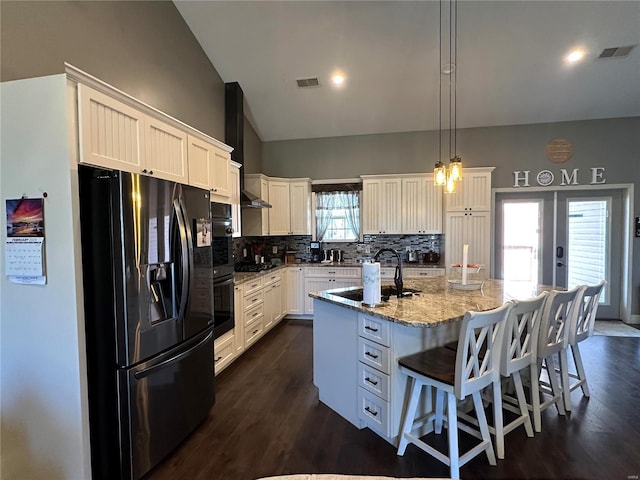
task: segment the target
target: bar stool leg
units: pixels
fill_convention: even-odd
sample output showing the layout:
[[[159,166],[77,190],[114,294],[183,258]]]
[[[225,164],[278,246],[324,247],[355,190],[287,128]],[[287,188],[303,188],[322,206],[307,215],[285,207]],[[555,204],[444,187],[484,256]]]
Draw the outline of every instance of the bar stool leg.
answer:
[[[560,360],[560,368],[562,388],[562,395],[564,402],[564,408],[566,412],[571,412],[571,393],[569,379],[568,368],[568,359],[567,350],[566,348],[558,353]]]
[[[521,415],[525,416],[525,422],[524,424],[527,436],[532,438],[534,435],[527,407],[526,406],[526,400],[523,386],[519,371],[517,371],[512,374],[519,406],[520,408]]]
[[[553,397],[559,396],[560,400],[555,402],[556,407],[560,415],[565,415],[565,411],[564,407],[562,387],[559,385],[557,377],[555,373],[555,369],[552,357],[546,357],[544,361],[546,365],[549,379],[551,385],[552,393]]]
[[[409,403],[406,410],[398,446],[397,455],[403,456],[409,441],[405,433],[411,433],[422,388],[423,384],[413,377],[409,376],[408,375],[407,380],[411,385],[411,391]]]
[[[485,414],[480,391],[474,391],[472,395],[474,406],[476,410],[476,414],[483,442],[488,442],[485,451],[490,465],[495,466],[496,464],[496,459],[493,448],[487,421]]]
[[[530,385],[531,389],[532,405],[532,411],[534,419],[534,426],[535,432],[541,432],[541,422],[540,401],[539,380],[540,372],[538,367],[537,362],[531,364]]]
[[[502,398],[501,379],[499,379],[493,383],[493,410],[497,457],[500,459],[504,459],[505,452],[504,451],[504,425],[502,407]]]
[[[584,396],[589,397],[590,394],[586,377],[586,372],[585,372],[578,344],[576,344],[571,346],[571,349],[579,379],[582,383],[581,382],[581,387]]]
[[[443,420],[444,414],[444,396],[445,392],[441,390],[436,389],[436,410],[434,430],[437,435],[442,433]]]
[[[450,472],[451,477],[455,479],[459,479],[459,454],[458,439],[457,416],[457,399],[454,393],[447,393],[447,428],[449,444],[449,450]],[[474,392],[473,394],[475,401],[476,393],[479,399],[479,392]],[[438,396],[444,392],[438,391]]]

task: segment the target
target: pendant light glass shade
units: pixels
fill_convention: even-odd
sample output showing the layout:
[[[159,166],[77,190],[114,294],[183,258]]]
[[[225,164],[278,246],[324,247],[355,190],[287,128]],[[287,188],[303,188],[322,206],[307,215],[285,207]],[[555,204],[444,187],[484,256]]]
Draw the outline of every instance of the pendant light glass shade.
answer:
[[[449,167],[450,171],[450,175],[453,181],[460,181],[462,178],[462,162],[460,157],[456,156],[450,160],[450,163]]]
[[[438,161],[435,165],[434,172],[434,184],[438,186],[445,186],[447,179],[447,170],[442,162]]]

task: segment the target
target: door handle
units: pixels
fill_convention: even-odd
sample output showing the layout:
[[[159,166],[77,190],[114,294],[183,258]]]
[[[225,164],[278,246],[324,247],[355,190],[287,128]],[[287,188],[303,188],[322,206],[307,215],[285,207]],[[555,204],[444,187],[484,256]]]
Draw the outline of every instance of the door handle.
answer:
[[[564,254],[564,249],[562,246],[558,246],[556,249],[556,257],[559,258],[563,258]]]

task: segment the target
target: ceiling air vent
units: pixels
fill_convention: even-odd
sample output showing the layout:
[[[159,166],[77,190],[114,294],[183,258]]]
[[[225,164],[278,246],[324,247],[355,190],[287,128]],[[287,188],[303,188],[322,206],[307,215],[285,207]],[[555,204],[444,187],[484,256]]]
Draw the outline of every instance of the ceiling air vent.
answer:
[[[601,59],[605,58],[624,57],[628,56],[631,51],[636,45],[632,45],[630,46],[614,47],[610,48],[606,48],[600,53],[601,54],[597,57]]]
[[[301,88],[312,87],[318,87],[319,85],[319,81],[317,77],[312,78],[296,79],[297,84],[297,86]]]

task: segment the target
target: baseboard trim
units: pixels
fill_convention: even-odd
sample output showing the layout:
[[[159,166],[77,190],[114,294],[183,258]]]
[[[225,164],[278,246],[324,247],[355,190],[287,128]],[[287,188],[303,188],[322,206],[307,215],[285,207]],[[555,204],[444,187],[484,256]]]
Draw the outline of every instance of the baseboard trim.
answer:
[[[640,315],[634,314],[633,313],[630,317],[629,321],[625,323],[634,324],[640,324]]]

